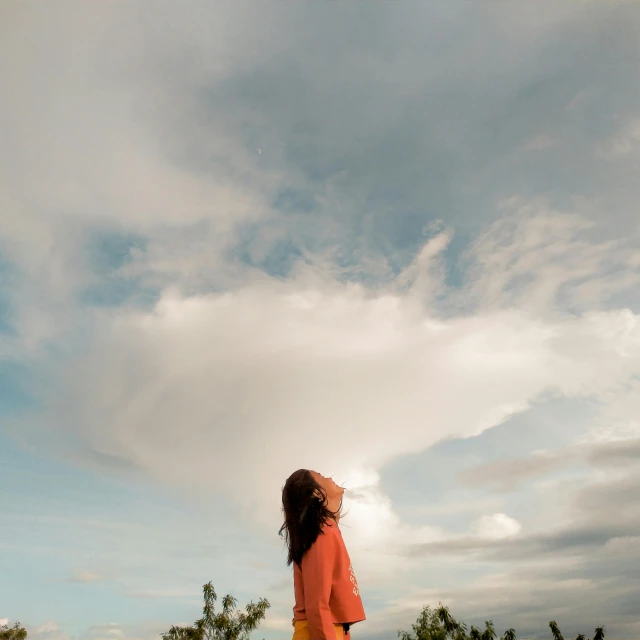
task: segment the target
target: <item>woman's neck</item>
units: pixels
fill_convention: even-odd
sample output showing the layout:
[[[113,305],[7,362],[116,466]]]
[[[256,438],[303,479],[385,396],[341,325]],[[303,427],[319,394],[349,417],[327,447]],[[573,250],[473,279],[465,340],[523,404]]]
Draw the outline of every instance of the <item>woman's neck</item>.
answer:
[[[340,514],[339,512],[341,499],[337,499],[331,499],[327,501],[327,507],[330,512],[337,514],[332,518],[339,524]]]

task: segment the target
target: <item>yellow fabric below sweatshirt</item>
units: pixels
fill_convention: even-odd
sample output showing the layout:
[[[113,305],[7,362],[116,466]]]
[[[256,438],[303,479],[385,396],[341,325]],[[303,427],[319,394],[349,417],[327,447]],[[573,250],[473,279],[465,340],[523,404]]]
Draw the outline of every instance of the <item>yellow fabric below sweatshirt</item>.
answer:
[[[307,622],[307,620],[293,620],[294,632],[292,640],[312,640]],[[351,634],[345,635],[344,630],[342,624],[334,624],[335,634],[336,640],[348,640]]]

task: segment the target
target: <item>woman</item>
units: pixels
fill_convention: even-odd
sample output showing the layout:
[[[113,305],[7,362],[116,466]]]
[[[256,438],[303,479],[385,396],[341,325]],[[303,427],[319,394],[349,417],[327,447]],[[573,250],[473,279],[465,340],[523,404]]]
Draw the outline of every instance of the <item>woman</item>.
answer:
[[[314,470],[299,469],[288,478],[282,491],[282,498],[285,521],[280,530],[286,529],[287,534],[288,554],[287,567],[294,563],[294,586],[295,600],[293,624],[294,628],[293,640],[350,640],[350,625],[366,619],[356,578],[338,524],[341,515],[343,488]]]

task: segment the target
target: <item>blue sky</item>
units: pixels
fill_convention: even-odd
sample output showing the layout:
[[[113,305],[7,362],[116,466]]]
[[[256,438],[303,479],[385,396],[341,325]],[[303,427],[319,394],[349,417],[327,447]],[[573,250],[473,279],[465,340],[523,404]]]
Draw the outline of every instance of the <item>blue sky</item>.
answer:
[[[367,620],[353,629],[360,640],[381,640],[410,629],[425,604],[444,603],[470,625],[493,619],[499,631],[513,625],[522,636],[547,638],[547,622],[555,618],[568,638],[604,623],[613,640],[638,638],[640,435],[640,250],[637,173],[640,168],[640,10],[634,2],[472,3],[466,2],[124,3],[8,3],[0,11],[0,80],[8,90],[0,105],[0,505],[0,619],[20,620],[36,640],[150,640],[171,626],[199,618],[203,584],[211,580],[220,596],[232,592],[241,607],[264,596],[272,605],[255,638],[275,639],[291,633],[293,586],[281,538],[280,490],[288,475],[299,467],[317,469],[345,484],[346,515],[341,525],[363,595]]]

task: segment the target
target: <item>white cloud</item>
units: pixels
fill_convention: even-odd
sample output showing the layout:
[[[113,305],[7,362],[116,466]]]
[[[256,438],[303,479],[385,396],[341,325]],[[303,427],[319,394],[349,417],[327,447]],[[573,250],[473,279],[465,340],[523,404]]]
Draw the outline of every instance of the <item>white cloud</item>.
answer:
[[[602,550],[602,555],[609,558],[618,557],[627,558],[632,557],[636,558],[640,557],[640,536],[626,536],[610,539],[604,546]]]
[[[528,141],[523,145],[523,149],[527,151],[538,151],[551,148],[557,144],[559,141],[548,134],[542,133],[535,136]]]
[[[72,581],[77,582],[85,583],[94,582],[101,579],[102,577],[99,573],[89,570],[85,568],[75,568],[72,573]]]
[[[9,620],[8,618],[0,618],[0,626],[4,626],[8,624]]]
[[[493,539],[499,539],[513,536],[518,534],[522,528],[519,522],[503,513],[496,513],[491,515],[486,515],[481,517],[472,524],[472,529],[479,537]]]
[[[543,200],[524,202],[521,198],[515,197],[501,203],[500,208],[503,214],[485,228],[478,236],[469,252],[468,261],[472,281],[465,293],[482,309],[506,308],[519,310],[537,315],[571,311],[582,312],[606,308],[610,299],[616,295],[632,292],[640,281],[640,275],[634,266],[637,262],[638,247],[635,238],[610,238],[600,235],[602,229],[577,212],[569,213],[555,209]]]
[[[350,555],[359,579],[371,586],[378,584],[389,584],[390,580],[402,581],[402,575],[413,568],[415,560],[397,555],[397,547],[407,544],[431,542],[442,539],[447,535],[441,527],[426,525],[418,526],[405,524],[394,509],[391,501],[378,486],[379,479],[373,470],[369,470],[370,476],[368,484],[358,484],[349,480],[362,473],[357,471],[345,476],[347,485],[352,488],[345,493],[343,500],[344,511],[348,512],[341,524],[343,535],[350,551]],[[391,565],[394,567],[394,575],[390,576]]]
[[[20,7],[3,24],[3,54],[0,58],[0,80],[12,88],[0,107],[1,119],[8,124],[0,156],[0,204],[4,215],[0,245],[4,257],[18,268],[22,282],[13,290],[15,315],[23,346],[32,349],[58,336],[73,323],[76,293],[98,280],[83,244],[91,232],[140,233],[149,243],[149,253],[139,254],[130,275],[145,274],[152,285],[166,286],[167,281],[189,281],[204,271],[224,271],[222,253],[234,240],[238,225],[268,216],[268,200],[274,184],[274,171],[259,165],[254,153],[237,140],[222,120],[200,127],[184,87],[168,88],[163,69],[151,52],[161,40],[167,56],[180,55],[182,48],[175,38],[181,20],[165,24],[159,11],[152,27],[135,8],[100,6],[89,12],[81,3],[70,3],[71,11],[50,11],[45,6]],[[218,12],[198,36],[191,23],[188,40],[210,49],[222,44],[229,31],[222,28],[224,12]],[[196,141],[208,149],[208,157],[201,168],[184,165],[184,149]],[[211,76],[214,56],[197,56],[196,68],[211,81],[228,73],[222,68]],[[195,264],[194,239],[184,237],[197,226],[200,264]],[[41,44],[36,52],[28,43],[34,38]],[[141,18],[149,29],[134,26]],[[240,59],[247,57],[250,48],[237,54]],[[234,17],[242,23],[241,11],[234,11]],[[105,59],[105,41],[112,41]],[[58,36],[70,28],[73,36]],[[187,78],[183,75],[173,81],[179,84]]]
[[[622,391],[602,395],[602,409],[595,425],[579,438],[579,442],[587,443],[598,443],[631,440],[640,437],[640,394],[640,382],[636,379],[631,379]]]
[[[48,634],[56,632],[60,630],[59,626],[56,622],[52,621],[47,621],[42,625],[36,628],[36,634]]]
[[[625,160],[630,154],[637,153],[640,149],[640,118],[634,118],[623,125],[618,132],[607,141],[601,144],[598,153],[605,158],[613,160]]]
[[[287,616],[270,615],[268,611],[264,620],[260,625],[260,629],[288,632],[293,632],[292,617],[294,616],[286,617]]]
[[[630,310],[605,310],[568,315],[557,308],[552,292],[576,277],[597,277],[612,244],[576,238],[587,225],[578,216],[538,214],[528,208],[516,218],[494,223],[474,247],[479,273],[469,289],[479,300],[476,312],[441,316],[433,292],[443,292],[440,270],[433,268],[447,241],[434,239],[398,280],[375,294],[360,285],[335,281],[331,275],[302,265],[286,282],[262,276],[230,292],[186,296],[176,289],[166,291],[151,313],[127,312],[106,315],[97,326],[91,349],[65,367],[46,400],[48,423],[70,431],[81,446],[131,461],[152,477],[210,499],[211,492],[220,492],[242,507],[247,517],[273,531],[280,519],[280,489],[287,475],[299,467],[328,470],[354,491],[344,497],[352,528],[344,528],[360,572],[373,582],[399,568],[397,559],[375,551],[392,540],[398,545],[432,541],[447,536],[439,527],[405,525],[380,487],[376,469],[400,455],[420,451],[442,439],[475,435],[550,395],[602,397],[620,392],[640,370],[640,321]],[[545,271],[549,280],[536,278],[511,291],[511,277]],[[513,522],[493,518],[494,531],[515,531]],[[35,425],[41,445],[60,449],[58,436],[49,442]],[[479,530],[487,533],[490,525],[484,521]]]
[[[28,637],[34,637],[39,640],[72,640],[68,633],[65,632],[58,623],[52,620],[49,620],[34,629],[27,627]]]
[[[165,631],[170,625],[159,628],[157,624],[149,625],[143,625],[123,624],[115,622],[106,622],[108,623],[96,624],[91,626],[85,631],[78,636],[79,640],[156,640],[161,633]],[[188,625],[189,623],[182,623]]]

